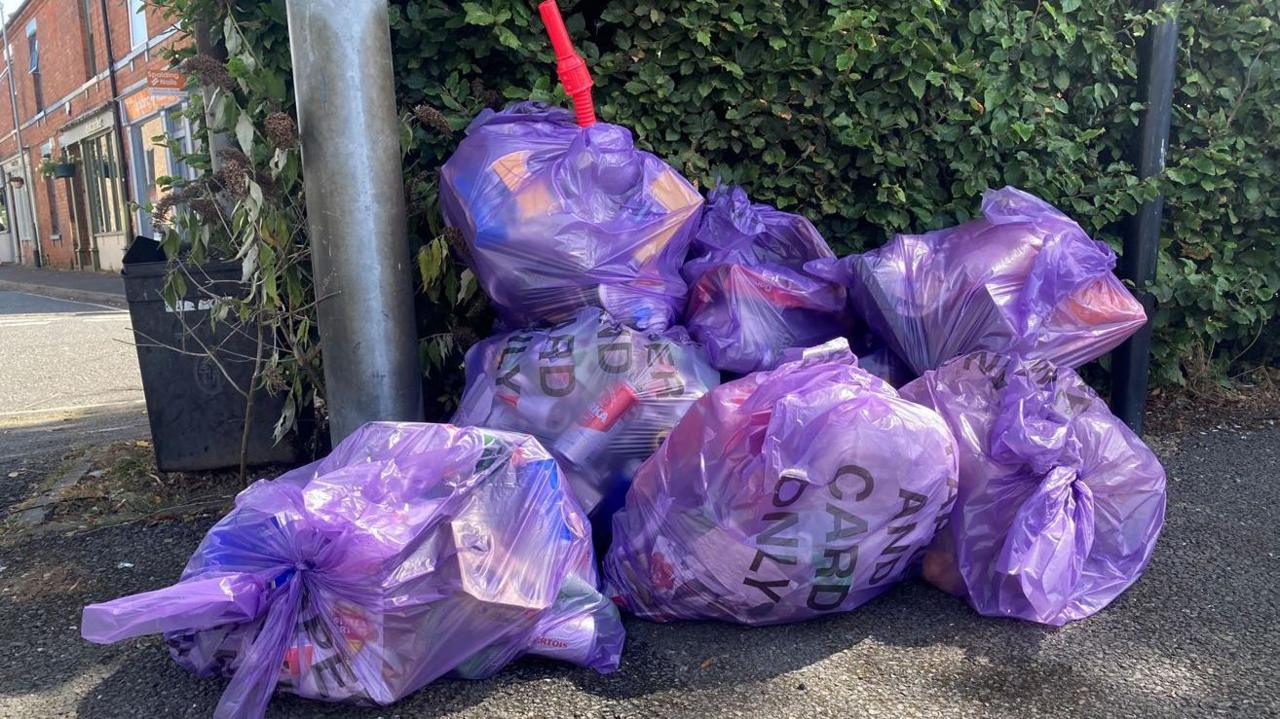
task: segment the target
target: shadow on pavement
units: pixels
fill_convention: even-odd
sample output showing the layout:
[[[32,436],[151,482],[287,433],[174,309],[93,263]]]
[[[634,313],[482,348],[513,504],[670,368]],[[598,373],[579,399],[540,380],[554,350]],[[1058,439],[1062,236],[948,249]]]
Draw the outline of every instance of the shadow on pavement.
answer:
[[[125,643],[112,647],[97,647],[79,638],[80,611],[84,604],[125,594],[149,590],[173,580],[207,527],[172,523],[152,527],[122,526],[76,535],[36,533],[17,540],[8,535],[0,550],[0,634],[8,639],[7,651],[0,652],[0,695],[10,696],[43,691],[57,687],[104,663],[127,656],[131,663],[148,642]],[[136,706],[140,699],[136,693],[130,701]]]
[[[62,299],[32,293],[0,290],[0,316],[27,316],[34,320],[43,319],[45,315],[58,314],[71,314],[81,317],[106,316],[117,316],[127,320],[128,312],[124,310],[95,304]]]
[[[0,413],[0,506],[7,506],[26,497],[31,488],[28,483],[39,481],[55,470],[64,458],[90,446],[126,439],[147,439],[150,435],[145,407],[141,401],[126,401],[115,405],[91,408],[46,411],[38,410],[16,414]]]

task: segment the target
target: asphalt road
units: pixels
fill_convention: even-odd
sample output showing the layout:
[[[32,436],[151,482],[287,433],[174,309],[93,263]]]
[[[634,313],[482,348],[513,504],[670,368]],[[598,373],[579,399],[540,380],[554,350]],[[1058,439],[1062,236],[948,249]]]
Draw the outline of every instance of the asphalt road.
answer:
[[[1057,630],[977,616],[960,602],[918,582],[906,583],[854,613],[807,623],[758,630],[711,623],[660,625],[631,620],[622,668],[609,676],[541,660],[522,660],[488,681],[442,680],[389,708],[364,709],[279,697],[272,701],[269,717],[792,717],[1129,717],[1280,716],[1280,535],[1271,510],[1280,504],[1280,428],[1272,424],[1250,429],[1222,428],[1157,439],[1154,444],[1170,475],[1168,521],[1149,570],[1139,583],[1096,617]],[[82,604],[164,586],[176,578],[207,524],[112,528],[81,537],[44,536],[0,549],[0,717],[208,717],[226,683],[189,676],[170,661],[159,639],[149,637],[103,648],[80,641],[77,624]]]
[[[23,467],[47,451],[64,451],[78,443],[147,436],[142,389],[128,313],[111,307],[56,299],[18,292],[0,291],[0,468],[6,475]]]

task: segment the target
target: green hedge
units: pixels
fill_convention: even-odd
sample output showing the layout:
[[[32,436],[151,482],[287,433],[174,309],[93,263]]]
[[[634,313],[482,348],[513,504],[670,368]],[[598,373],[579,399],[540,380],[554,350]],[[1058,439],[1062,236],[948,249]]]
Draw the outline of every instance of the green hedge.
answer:
[[[662,155],[704,188],[718,177],[744,185],[755,199],[809,215],[841,253],[875,246],[895,231],[936,229],[974,214],[983,188],[1014,184],[1056,203],[1098,237],[1118,247],[1121,222],[1160,187],[1167,193],[1164,241],[1158,268],[1157,379],[1174,383],[1208,368],[1195,359],[1208,355],[1218,376],[1270,360],[1276,350],[1276,292],[1280,285],[1280,243],[1274,222],[1280,203],[1276,129],[1280,99],[1280,4],[1269,0],[1183,2],[1176,105],[1167,177],[1158,183],[1137,181],[1129,154],[1141,109],[1136,100],[1138,41],[1153,19],[1126,1],[892,0],[875,3],[813,0],[562,2],[568,23],[595,74],[600,117],[633,128],[640,145]],[[444,240],[435,201],[435,170],[458,142],[472,116],[486,105],[527,98],[565,102],[554,83],[553,62],[532,0],[469,2],[392,0],[392,28],[415,236],[426,248],[419,260],[430,302],[423,331],[436,337],[424,347],[431,367],[455,368],[460,347],[488,327]],[[272,26],[283,22],[282,2],[239,1],[230,10],[242,24]],[[263,53],[288,55],[278,42]]]

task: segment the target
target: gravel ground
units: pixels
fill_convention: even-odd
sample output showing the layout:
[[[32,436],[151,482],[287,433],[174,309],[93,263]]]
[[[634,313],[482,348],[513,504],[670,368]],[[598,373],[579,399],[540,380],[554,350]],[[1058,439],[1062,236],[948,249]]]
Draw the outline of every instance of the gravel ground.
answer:
[[[271,717],[526,717],[530,716],[709,717],[765,716],[996,717],[1088,716],[1101,717],[1280,716],[1280,533],[1269,510],[1280,503],[1280,429],[1273,424],[1256,429],[1222,428],[1161,438],[1155,443],[1171,476],[1167,526],[1149,570],[1139,583],[1098,616],[1059,630],[977,616],[961,603],[921,583],[906,583],[855,613],[803,624],[751,630],[711,623],[656,625],[628,620],[628,644],[621,670],[607,676],[539,660],[523,660],[490,681],[441,681],[387,709],[360,709],[280,697],[271,704]],[[224,682],[192,678],[170,662],[159,640],[150,637],[105,648],[89,645],[77,636],[80,606],[172,582],[206,528],[204,524],[117,527],[78,537],[44,536],[0,547],[0,696],[1,717],[208,717]]]

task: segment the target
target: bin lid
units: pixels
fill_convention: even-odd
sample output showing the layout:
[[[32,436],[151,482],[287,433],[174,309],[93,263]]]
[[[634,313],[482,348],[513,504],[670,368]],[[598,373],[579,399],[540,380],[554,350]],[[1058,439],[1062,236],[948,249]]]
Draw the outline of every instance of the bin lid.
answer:
[[[159,241],[153,238],[141,236],[136,236],[125,253],[122,262],[123,267],[122,274],[129,275],[131,269],[135,269],[140,265],[159,264],[163,266],[167,264],[167,259],[160,245]]]

